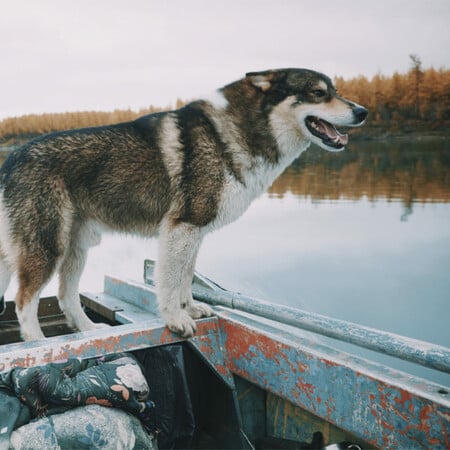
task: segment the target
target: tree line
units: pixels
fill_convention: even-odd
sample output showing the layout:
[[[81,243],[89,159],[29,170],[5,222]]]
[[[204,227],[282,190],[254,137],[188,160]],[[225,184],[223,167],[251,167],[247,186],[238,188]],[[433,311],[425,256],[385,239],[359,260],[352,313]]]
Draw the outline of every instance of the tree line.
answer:
[[[118,109],[111,112],[93,111],[55,113],[31,114],[15,117],[6,118],[0,122],[0,142],[5,142],[19,138],[27,138],[46,133],[63,130],[88,127],[106,125],[134,120],[138,117],[143,115],[161,111],[168,108],[163,108],[152,106],[138,111],[134,111],[130,109],[122,110]]]
[[[371,111],[370,121],[375,122],[392,121],[392,126],[404,120],[413,120],[434,123],[436,127],[450,120],[450,70],[442,68],[436,69],[432,67],[424,70],[420,58],[416,55],[410,55],[411,67],[407,73],[400,74],[396,72],[391,76],[378,74],[370,79],[364,76],[360,76],[346,80],[342,77],[335,77],[336,86],[341,94],[367,107]]]
[[[444,130],[448,133],[450,122],[450,70],[433,68],[423,69],[421,59],[416,55],[410,55],[411,69],[405,73],[396,72],[390,76],[378,74],[369,79],[364,75],[348,79],[339,76],[334,79],[339,93],[367,107],[370,113],[366,126],[355,133],[361,135],[370,134],[372,124],[372,134],[379,134],[380,130],[405,132],[412,129],[421,131]],[[171,108],[150,106],[139,111],[125,110],[117,110],[110,112],[101,112],[97,111],[33,114],[16,117],[6,118],[0,122],[0,144],[22,137],[26,138],[41,134],[60,130],[112,124],[132,120],[142,115],[169,109]],[[174,107],[181,107],[184,103],[180,98]]]

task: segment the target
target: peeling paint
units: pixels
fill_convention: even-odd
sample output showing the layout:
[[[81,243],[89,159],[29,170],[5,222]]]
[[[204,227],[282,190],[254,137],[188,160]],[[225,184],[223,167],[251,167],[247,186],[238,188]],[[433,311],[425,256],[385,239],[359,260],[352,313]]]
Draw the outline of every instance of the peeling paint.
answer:
[[[217,317],[197,321],[198,331],[189,343],[229,386],[233,386],[233,373],[282,398],[276,405],[274,417],[284,433],[288,428],[288,416],[280,411],[282,399],[286,399],[295,406],[361,438],[376,447],[391,448],[441,447],[449,449],[450,402],[443,388],[400,372],[348,355],[326,346],[311,338],[306,339],[248,317],[221,309]],[[167,330],[162,321],[154,320],[51,338],[47,340],[0,346],[0,372],[16,367],[29,367],[75,357],[84,358],[169,344],[185,340]],[[152,311],[154,296],[150,288],[110,279],[108,288],[125,301],[132,297],[134,301]]]
[[[419,392],[417,383],[415,391],[408,390],[405,381],[399,378],[398,384],[388,383],[364,372],[363,368],[356,370],[328,357],[316,355],[309,341],[309,348],[304,348],[294,341],[289,343],[273,334],[267,333],[262,336],[261,330],[228,316],[220,321],[230,368],[232,372],[285,399],[376,446],[384,448],[411,448],[420,445],[427,448],[439,446],[443,447],[448,444],[449,414],[448,402],[438,403],[427,397],[427,392]]]
[[[170,331],[161,321],[157,325],[153,320],[150,326],[143,322],[106,328],[85,332],[52,337],[44,340],[25,342],[0,346],[0,371],[6,371],[16,367],[31,367],[70,358],[90,358],[107,354],[129,351],[183,341],[184,339]],[[201,336],[207,333],[212,328],[217,330],[217,319],[212,318],[198,321],[197,336]]]

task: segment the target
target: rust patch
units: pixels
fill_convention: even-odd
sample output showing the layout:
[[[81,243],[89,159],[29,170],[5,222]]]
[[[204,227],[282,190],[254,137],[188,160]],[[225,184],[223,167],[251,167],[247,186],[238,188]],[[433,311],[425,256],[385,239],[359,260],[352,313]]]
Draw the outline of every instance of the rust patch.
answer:
[[[414,407],[411,394],[405,391],[401,391],[401,397],[395,397],[394,400],[396,403],[401,405],[404,410],[405,408],[405,403],[409,401],[408,410],[412,413],[414,413]]]
[[[301,391],[303,391],[310,401],[312,402],[312,395],[314,394],[315,388],[312,384],[308,383],[304,383],[301,379],[298,379],[296,385]],[[298,392],[297,391],[294,395],[298,398]]]

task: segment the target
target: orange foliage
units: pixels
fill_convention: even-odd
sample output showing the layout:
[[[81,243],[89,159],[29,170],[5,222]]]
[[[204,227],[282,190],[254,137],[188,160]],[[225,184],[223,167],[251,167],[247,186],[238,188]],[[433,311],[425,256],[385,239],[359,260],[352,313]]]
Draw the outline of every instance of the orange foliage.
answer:
[[[134,120],[138,117],[143,115],[170,109],[151,106],[138,111],[126,110],[115,110],[111,112],[88,111],[82,112],[51,113],[39,114],[33,114],[16,117],[7,118],[0,122],[0,140],[4,140],[21,136],[29,136],[70,129],[106,125]]]
[[[335,77],[335,83],[337,88],[344,97],[348,97],[365,106],[371,111],[371,118],[373,122],[409,120],[414,119],[424,121],[434,121],[441,122],[450,120],[450,70],[430,68],[420,72],[420,82],[418,86],[418,97],[416,97],[417,69],[411,69],[407,74],[400,74],[396,72],[390,77],[379,74],[375,75],[372,79],[362,76],[346,80],[341,77]]]
[[[396,72],[391,76],[378,74],[370,79],[363,75],[347,80],[342,77],[335,77],[335,84],[341,95],[352,99],[368,108],[370,112],[368,123],[377,126],[382,126],[384,130],[406,130],[405,125],[409,120],[426,125],[428,129],[447,126],[450,120],[450,71],[442,68],[437,70],[432,67],[422,71],[420,64],[412,67],[409,72],[402,74]],[[112,112],[71,112],[55,114],[27,115],[17,117],[7,118],[0,122],[0,142],[23,136],[27,137],[44,133],[68,129],[110,124],[132,120],[142,115],[169,109],[150,106],[139,111],[125,110],[116,110]],[[182,107],[185,102],[178,98],[176,108]],[[357,133],[362,135],[370,130],[366,127]]]

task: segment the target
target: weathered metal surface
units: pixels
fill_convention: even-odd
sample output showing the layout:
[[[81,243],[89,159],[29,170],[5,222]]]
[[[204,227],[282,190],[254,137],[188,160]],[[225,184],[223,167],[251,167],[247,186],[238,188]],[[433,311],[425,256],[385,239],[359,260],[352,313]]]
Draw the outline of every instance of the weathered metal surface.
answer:
[[[91,310],[95,312],[104,318],[111,322],[115,322],[116,313],[123,310],[123,306],[117,303],[121,301],[113,297],[102,294],[94,294],[84,293],[80,295],[81,304]]]
[[[99,312],[102,310],[102,303],[108,306],[107,311],[107,315],[111,320],[115,320],[121,323],[130,323],[152,318],[160,324],[161,320],[156,318],[156,298],[153,287],[108,276],[105,279],[105,292],[101,294],[84,294],[82,297],[83,302]],[[217,326],[218,321],[212,321],[210,327],[205,334],[197,334],[188,342],[192,347],[228,386],[233,387],[234,383],[233,376],[226,366],[223,353],[223,345],[220,332]]]
[[[80,296],[83,304],[100,315],[108,319],[113,322],[117,322],[121,324],[140,322],[144,320],[161,320],[157,315],[134,304],[131,304],[123,300],[104,293],[84,293]]]
[[[72,358],[90,358],[113,353],[129,351],[178,342],[184,339],[168,330],[160,320],[156,325],[154,321],[144,321],[138,323],[123,325],[115,327],[107,327],[92,331],[59,336],[38,341],[24,342],[0,346],[0,372],[9,370],[15,367],[31,367]],[[198,321],[197,336],[200,337],[208,333],[210,329],[217,329],[217,318],[211,318]]]
[[[235,381],[237,393],[237,398],[238,402],[244,429],[246,434],[251,441],[255,442],[257,439],[268,435],[266,424],[266,391],[243,379],[235,375]]]
[[[239,310],[282,323],[346,342],[434,369],[445,372],[450,374],[450,348],[410,338],[341,320],[278,304],[274,304],[269,302],[222,289],[211,281],[196,272],[193,282],[193,294],[196,299],[213,305],[217,305]],[[152,280],[155,262],[151,260],[146,260],[144,266],[144,279],[146,283],[153,284]]]
[[[228,386],[232,385],[232,373],[241,377],[309,412],[357,436],[375,446],[384,448],[449,447],[450,402],[446,388],[356,357],[339,352],[314,340],[291,333],[282,325],[273,326],[257,317],[218,307],[218,317],[198,321],[198,331],[191,344],[217,373]],[[170,332],[159,319],[154,318],[116,327],[105,328],[94,331],[55,337],[47,340],[0,346],[0,372],[18,366],[29,367],[74,357],[87,358],[123,351],[129,351],[182,341],[180,337]],[[107,277],[105,281],[105,297],[109,306],[113,305],[115,320],[119,314],[127,314],[128,303],[154,317],[157,310],[153,287]],[[329,321],[318,323],[308,314],[300,320],[305,328],[314,331],[315,327],[331,326]],[[233,307],[246,300],[244,296],[238,296],[231,301]],[[264,314],[265,305],[258,303],[249,306]],[[209,291],[220,296],[225,292],[213,286]],[[139,311],[130,315],[126,320],[139,320]],[[285,315],[287,310],[277,304]],[[304,324],[313,324],[311,329]]]
[[[367,448],[367,444],[363,440],[359,439],[315,415],[272,393],[267,393],[266,398],[266,417],[267,435],[302,442],[312,442],[313,434],[319,431],[322,433],[325,445],[338,442],[351,442],[359,445],[363,448]]]
[[[198,353],[211,369],[215,372],[217,376],[221,378],[223,382],[231,388],[234,388],[234,379],[232,373],[228,368],[225,361],[223,344],[221,340],[221,333],[218,327],[218,321],[215,321],[206,333],[202,335],[197,334],[188,341],[189,345]]]
[[[105,276],[104,285],[104,293],[118,298],[143,309],[156,315],[158,315],[158,309],[156,300],[156,296],[154,288],[148,285],[130,280],[124,280],[109,276]]]
[[[450,401],[443,387],[387,368],[352,357],[302,339],[263,325],[258,326],[232,313],[222,312],[219,320],[223,335],[229,368],[234,373],[290,401],[294,404],[357,436],[375,446],[385,448],[425,448],[449,448]]]
[[[193,287],[194,298],[210,304],[224,306],[253,314],[262,317],[356,345],[362,347],[441,371],[450,373],[450,348],[410,338],[337,319],[278,304],[272,303],[224,290],[209,290]]]

